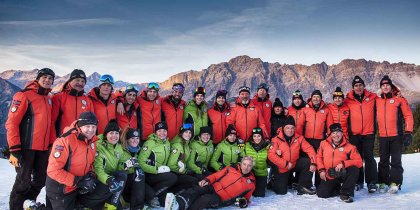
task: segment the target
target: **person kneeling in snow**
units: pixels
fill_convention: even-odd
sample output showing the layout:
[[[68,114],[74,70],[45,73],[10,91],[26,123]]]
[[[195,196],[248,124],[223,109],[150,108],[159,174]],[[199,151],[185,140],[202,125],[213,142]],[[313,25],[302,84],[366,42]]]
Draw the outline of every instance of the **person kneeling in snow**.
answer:
[[[165,202],[165,210],[174,210],[181,209],[179,210],[192,209],[216,208],[234,204],[242,208],[246,208],[250,202],[250,198],[255,188],[255,178],[252,172],[252,169],[254,165],[254,160],[250,156],[245,156],[239,165],[234,167],[228,166],[221,170],[209,176],[199,182],[198,185],[176,196],[171,193],[167,194]]]
[[[358,179],[359,171],[363,164],[361,157],[355,146],[354,146],[348,142],[347,137],[343,136],[343,131],[341,126],[339,123],[335,123],[330,126],[331,135],[323,142],[322,141],[317,154],[317,161],[321,182],[317,190],[318,197],[323,198],[333,197],[339,194],[342,201],[349,203],[353,202],[354,190],[356,183]]]

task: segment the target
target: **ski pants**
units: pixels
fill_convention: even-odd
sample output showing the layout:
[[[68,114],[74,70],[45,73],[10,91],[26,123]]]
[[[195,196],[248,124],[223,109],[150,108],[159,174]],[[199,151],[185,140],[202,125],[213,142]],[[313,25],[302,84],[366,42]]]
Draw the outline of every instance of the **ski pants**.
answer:
[[[403,170],[401,158],[402,158],[403,140],[403,136],[398,136],[394,137],[379,137],[380,153],[380,160],[378,168],[379,172],[378,176],[380,183],[384,183],[388,185],[392,182],[398,184],[402,184],[403,176]]]
[[[359,171],[360,169],[354,166],[353,166],[346,168],[346,174],[342,177],[330,180],[327,179],[327,181],[321,180],[321,182],[318,188],[317,189],[317,193],[318,197],[322,198],[326,198],[333,197],[339,195],[343,195],[354,196],[354,189],[358,179]]]
[[[168,173],[155,174],[151,174],[147,173],[146,176],[146,183],[150,185],[153,189],[155,191],[155,195],[154,196],[158,197],[160,205],[164,206],[165,202],[166,194],[169,188],[173,187],[177,182],[177,175],[171,172],[166,172]]]
[[[378,176],[377,163],[375,159],[374,160],[374,155],[373,153],[374,149],[375,135],[373,134],[371,135],[350,135],[349,139],[351,144],[352,144],[356,147],[362,158],[365,164],[364,168],[362,167],[359,173],[359,177],[357,183],[358,184],[363,184],[365,179],[367,184],[376,184],[378,181]]]
[[[179,205],[179,209],[182,210],[188,209],[191,210],[201,210],[207,208],[217,208],[223,206],[223,203],[221,199],[216,193],[211,185],[207,185],[209,186],[199,187],[201,186],[195,186],[182,193],[175,197]]]

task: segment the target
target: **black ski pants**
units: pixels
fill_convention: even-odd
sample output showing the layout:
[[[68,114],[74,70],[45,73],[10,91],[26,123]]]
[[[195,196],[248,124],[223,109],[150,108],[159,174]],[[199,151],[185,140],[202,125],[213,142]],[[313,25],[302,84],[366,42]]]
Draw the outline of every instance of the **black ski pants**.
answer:
[[[403,176],[403,170],[401,158],[402,158],[403,140],[403,136],[398,136],[394,137],[379,137],[380,153],[380,160],[378,168],[379,172],[378,175],[380,183],[384,183],[388,185],[392,182],[398,184],[402,184]]]
[[[298,184],[301,186],[308,187],[308,188],[312,187],[312,179],[313,173],[309,171],[310,163],[310,162],[309,158],[302,158],[302,157],[297,160],[295,167],[289,171],[284,173],[279,173],[279,172],[276,166],[272,168],[273,172],[273,177],[271,181],[273,191],[277,194],[279,194],[283,195],[287,193],[288,188],[289,174],[295,172],[299,175],[298,180]]]
[[[377,163],[375,159],[374,160],[374,155],[373,153],[374,149],[375,135],[373,134],[371,135],[350,135],[349,139],[351,144],[352,144],[356,147],[362,158],[365,164],[365,166],[361,168],[358,179],[357,184],[363,184],[365,180],[366,184],[377,184],[378,180],[378,174]]]
[[[333,197],[339,195],[343,195],[354,196],[354,190],[356,183],[358,179],[359,171],[360,169],[354,166],[353,166],[346,168],[346,174],[342,177],[330,180],[327,179],[327,181],[321,180],[321,182],[318,188],[317,189],[317,193],[318,197],[322,198],[326,198]]]

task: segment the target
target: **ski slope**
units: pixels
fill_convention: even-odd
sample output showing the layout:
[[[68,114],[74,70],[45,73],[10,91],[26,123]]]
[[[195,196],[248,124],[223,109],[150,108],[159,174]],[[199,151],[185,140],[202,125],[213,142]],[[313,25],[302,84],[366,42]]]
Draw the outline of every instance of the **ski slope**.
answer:
[[[266,210],[277,209],[304,209],[308,210],[313,209],[326,210],[341,209],[339,210],[351,209],[420,209],[420,181],[417,180],[420,178],[420,153],[414,154],[403,155],[402,161],[405,170],[404,175],[404,183],[401,191],[397,194],[381,194],[377,193],[371,194],[367,192],[366,187],[362,190],[355,193],[355,201],[349,204],[341,201],[338,197],[326,199],[319,198],[315,195],[306,195],[298,196],[295,192],[289,191],[286,195],[280,196],[268,190],[265,198],[252,198],[252,202],[248,209],[262,209]],[[15,172],[7,160],[0,159],[0,210],[4,210],[8,209],[8,204],[9,196],[15,177]],[[37,201],[45,202],[45,190],[42,191]],[[226,209],[239,209],[236,207],[227,207]]]

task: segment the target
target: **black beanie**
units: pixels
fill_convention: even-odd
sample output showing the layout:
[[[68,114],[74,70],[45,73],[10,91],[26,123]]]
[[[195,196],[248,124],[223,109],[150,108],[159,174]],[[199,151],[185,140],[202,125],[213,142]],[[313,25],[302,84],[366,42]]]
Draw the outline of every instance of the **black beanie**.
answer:
[[[164,120],[163,122],[159,122],[156,124],[155,125],[155,131],[160,130],[158,129],[163,129],[168,130],[168,126],[166,122]]]
[[[53,81],[55,77],[55,75],[54,71],[48,68],[43,68],[37,71],[37,75],[36,80],[39,80],[41,76],[42,77],[44,75],[49,75],[53,77]]]
[[[356,75],[353,80],[352,83],[352,87],[356,86],[354,85],[358,83],[364,84],[362,85],[365,86],[365,84],[363,80],[357,75]]]
[[[119,127],[116,119],[111,119],[113,120],[110,120],[108,124],[106,126],[103,134],[106,139],[106,136],[109,132],[114,131],[120,132],[120,128]]]
[[[226,130],[225,138],[226,137],[230,135],[230,134],[234,134],[237,135],[237,132],[233,124],[229,124]]]
[[[216,99],[220,96],[221,96],[225,99],[226,99],[227,91],[225,90],[218,90],[216,94]]]
[[[336,88],[333,94],[333,99],[336,97],[340,97],[344,98],[344,94],[342,90],[341,91],[341,87],[336,87]]]
[[[252,132],[253,136],[255,134],[260,134],[263,138],[263,132],[261,128],[259,127],[255,127],[257,128],[253,128]]]
[[[87,125],[96,125],[98,124],[98,120],[95,114],[96,113],[90,112],[85,112],[81,113],[78,119],[77,125],[80,127]]]
[[[314,90],[311,95],[312,98],[314,95],[319,95],[321,98],[322,100],[322,94],[320,90]]]
[[[284,107],[282,102],[281,102],[279,98],[275,98],[275,102],[273,104],[273,109],[275,107],[279,107],[279,106],[283,108]]]
[[[269,88],[267,84],[266,83],[262,83],[258,85],[257,90],[258,91],[260,89],[265,89],[267,93],[269,90]]]
[[[69,78],[68,81],[69,82],[73,80],[73,79],[80,78],[84,79],[86,83],[86,75],[84,71],[79,69],[74,69],[71,73]]]
[[[126,138],[127,140],[134,137],[139,137],[140,139],[140,133],[138,129],[130,128],[128,128],[128,130],[126,134]]]
[[[211,127],[207,126],[203,126],[205,127],[201,127],[200,130],[199,134],[201,137],[201,134],[206,133],[210,134],[211,135],[212,135],[212,131]]]
[[[239,88],[239,95],[241,92],[245,92],[243,91],[250,93],[250,88],[246,86],[243,86]]]
[[[335,123],[331,124],[329,128],[331,133],[336,131],[340,131],[343,132],[343,130],[340,124],[338,123]]]
[[[293,117],[292,116],[288,116],[285,120],[284,122],[284,126],[288,125],[292,125],[295,126],[295,121]]]
[[[202,94],[204,97],[206,93],[205,88],[200,86],[201,87],[197,87],[194,92],[193,94],[194,98],[197,94]]]
[[[386,75],[381,79],[380,83],[380,87],[384,84],[388,84],[392,86],[393,86],[392,80],[390,79],[388,75]]]
[[[303,102],[304,100],[300,90],[296,90],[293,94],[292,99],[293,100],[296,98],[300,98]]]

